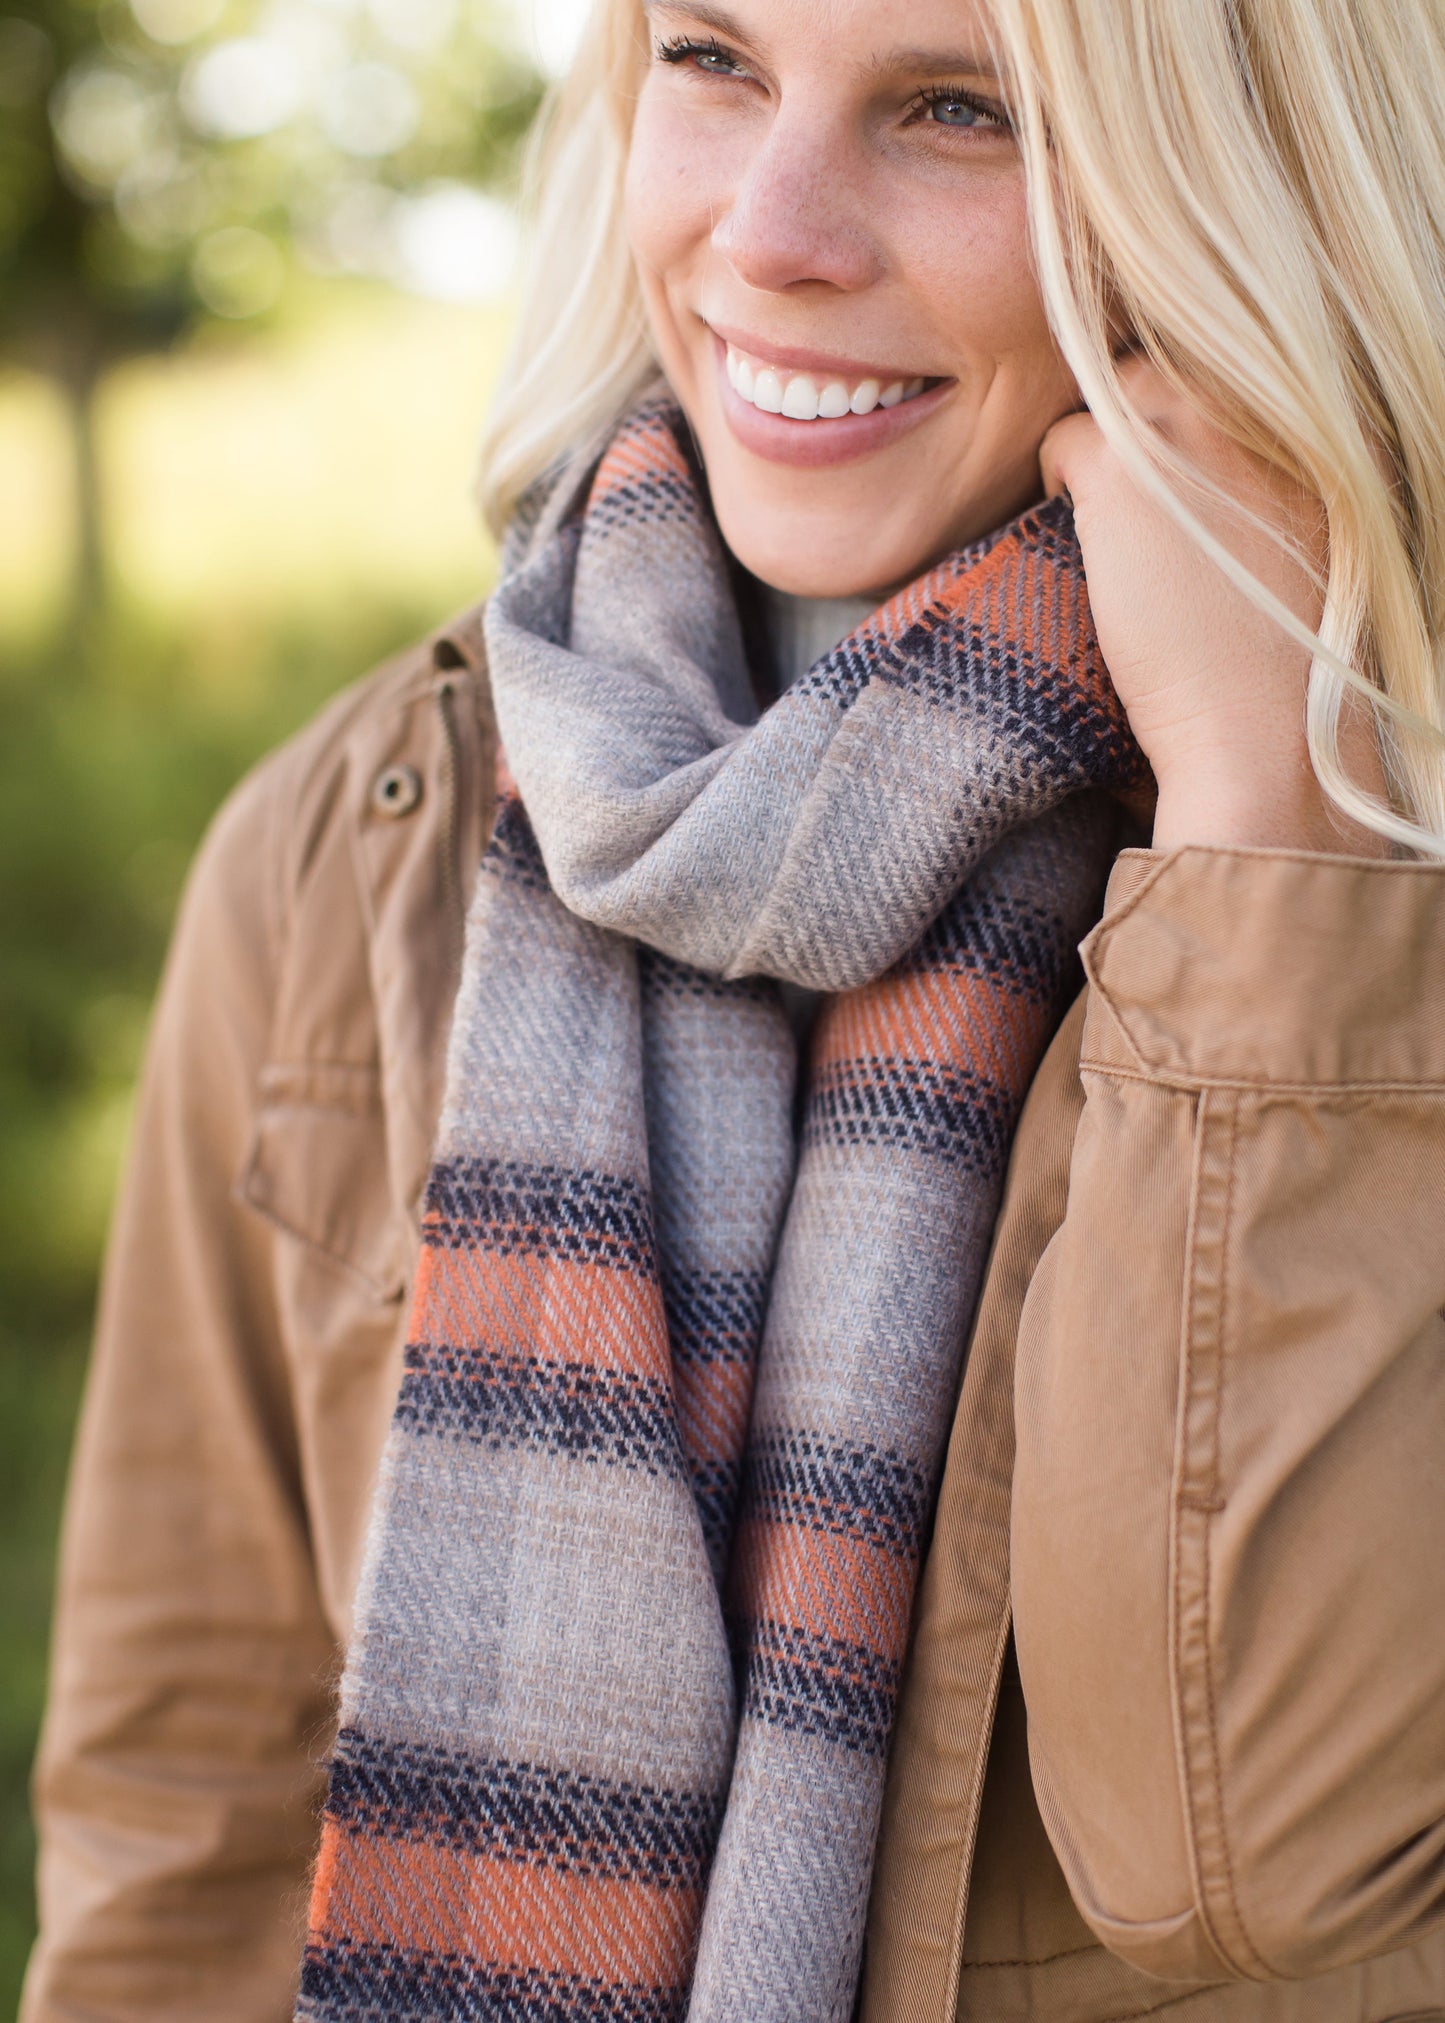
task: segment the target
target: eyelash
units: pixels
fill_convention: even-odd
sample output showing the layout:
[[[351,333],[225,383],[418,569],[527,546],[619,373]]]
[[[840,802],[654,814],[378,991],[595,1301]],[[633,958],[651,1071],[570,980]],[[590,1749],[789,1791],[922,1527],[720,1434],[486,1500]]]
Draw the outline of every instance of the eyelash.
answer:
[[[743,73],[744,65],[715,38],[699,39],[680,36],[657,43],[657,57],[662,63],[680,65],[692,61],[706,76],[724,76]],[[979,114],[985,131],[1010,131],[1010,123],[1002,109],[966,88],[937,85],[925,88],[917,96],[909,110],[916,112],[941,104],[962,104]],[[707,59],[728,69],[705,67],[701,59]],[[965,132],[979,129],[957,128]]]
[[[656,54],[661,62],[677,65],[707,56],[739,70],[743,68],[715,37],[704,41],[681,36],[669,40],[659,41]],[[703,74],[718,75],[716,71]]]

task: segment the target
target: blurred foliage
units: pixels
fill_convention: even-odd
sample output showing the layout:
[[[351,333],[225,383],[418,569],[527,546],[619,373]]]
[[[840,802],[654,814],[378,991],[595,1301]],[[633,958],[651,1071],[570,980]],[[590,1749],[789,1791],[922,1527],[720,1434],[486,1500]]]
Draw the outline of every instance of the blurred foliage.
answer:
[[[170,338],[198,313],[246,314],[272,307],[293,251],[319,268],[372,270],[387,257],[381,221],[392,199],[452,184],[490,186],[505,181],[541,85],[485,7],[449,0],[15,0],[15,10],[0,17],[0,334],[12,344],[23,333],[51,356],[92,334],[103,356]]]
[[[26,1783],[43,1690],[55,1529],[103,1236],[152,991],[185,865],[212,810],[239,773],[339,685],[482,588],[490,563],[466,503],[471,453],[506,324],[506,311],[429,307],[377,288],[379,279],[460,305],[504,290],[513,225],[504,197],[541,82],[512,39],[501,0],[0,0],[0,386],[0,1116],[0,1772],[0,2008],[13,2013],[33,1923]]]
[[[77,616],[99,599],[105,562],[90,402],[103,374],[119,357],[169,346],[205,318],[257,320],[277,311],[297,270],[375,275],[465,297],[468,261],[495,264],[510,221],[486,190],[505,186],[540,93],[540,78],[508,38],[506,17],[473,0],[12,0],[0,0],[0,347],[50,374],[69,394],[81,504]]]
[[[81,1384],[99,1254],[154,985],[187,862],[212,811],[241,772],[338,687],[484,589],[491,565],[467,497],[473,444],[508,327],[508,311],[412,302],[370,283],[304,288],[260,335],[201,327],[162,360],[132,360],[101,375],[95,402],[109,568],[104,600],[76,625],[65,592],[76,568],[76,482],[54,396],[38,376],[0,375],[0,1050],[0,1612],[0,2013],[13,2014],[31,1934],[31,1840],[24,1793],[43,1690],[55,1532],[67,1450]]]

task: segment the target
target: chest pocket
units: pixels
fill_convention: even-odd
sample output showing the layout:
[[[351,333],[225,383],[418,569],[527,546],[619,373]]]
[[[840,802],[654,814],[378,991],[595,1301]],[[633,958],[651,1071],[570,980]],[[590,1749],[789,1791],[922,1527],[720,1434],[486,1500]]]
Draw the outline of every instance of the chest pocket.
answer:
[[[399,1301],[406,1289],[410,1263],[409,1231],[391,1196],[379,1075],[374,1067],[339,1063],[271,1064],[262,1070],[259,1107],[253,1138],[236,1188],[240,1199],[333,1266],[367,1299],[383,1305]]]

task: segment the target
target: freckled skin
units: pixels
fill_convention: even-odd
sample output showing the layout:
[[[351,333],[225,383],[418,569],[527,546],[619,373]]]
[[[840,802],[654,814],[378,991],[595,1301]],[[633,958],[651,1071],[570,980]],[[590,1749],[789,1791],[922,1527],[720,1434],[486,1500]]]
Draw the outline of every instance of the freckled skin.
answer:
[[[694,45],[681,62],[652,61],[640,92],[627,176],[627,218],[657,350],[700,443],[722,534],[742,563],[777,589],[814,597],[883,592],[1015,514],[1047,488],[1071,493],[1101,650],[1158,783],[1155,842],[1381,853],[1381,838],[1337,817],[1310,767],[1304,708],[1310,656],[1211,563],[1105,442],[1053,344],[1028,252],[1024,173],[989,62],[983,0],[649,0],[653,41]],[[1282,472],[1247,454],[1186,395],[1137,359],[1123,368],[1140,412],[1212,482],[1191,508],[1266,589],[1312,628],[1320,622],[1319,575],[1328,553],[1323,509]],[[813,465],[778,460],[787,432],[846,425],[762,418],[725,386],[714,325],[747,351],[832,354],[889,379],[942,381],[901,429],[863,428],[864,453]],[[1381,797],[1385,785],[1372,723],[1356,710],[1344,726],[1345,763],[1366,791]]]
[[[637,108],[627,176],[627,218],[657,349],[700,444],[722,533],[743,564],[777,588],[813,597],[887,590],[1040,496],[1038,449],[1051,423],[1077,405],[1077,390],[1051,338],[1028,252],[1023,164],[1012,136],[998,124],[945,125],[938,105],[920,106],[920,92],[947,83],[997,103],[1000,88],[988,64],[984,10],[969,0],[825,0],[727,0],[733,35],[690,14],[684,0],[652,9],[652,40],[714,42],[722,56],[649,65]],[[813,470],[774,462],[742,446],[728,424],[710,324],[883,367],[882,379],[923,375],[955,382],[923,422],[893,442],[844,463]],[[948,68],[915,60],[918,51],[946,53]]]

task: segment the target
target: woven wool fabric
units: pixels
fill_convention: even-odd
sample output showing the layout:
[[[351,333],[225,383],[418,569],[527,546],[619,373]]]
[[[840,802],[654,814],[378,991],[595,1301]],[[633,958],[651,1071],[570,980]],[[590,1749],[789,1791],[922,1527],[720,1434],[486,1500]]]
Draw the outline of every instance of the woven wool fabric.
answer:
[[[602,459],[584,506],[524,543],[487,614],[492,679],[508,767],[471,914],[400,1401],[382,1470],[358,1602],[297,2015],[317,2023],[386,2018],[495,2019],[495,2023],[845,2023],[853,2004],[884,1768],[922,1543],[1015,1120],[1102,894],[1113,821],[1104,788],[1138,781],[1143,767],[1096,651],[1068,507],[1040,507],[898,594],[758,718],[723,552],[675,410],[656,402],[634,414]],[[801,1087],[775,978],[826,992]]]

